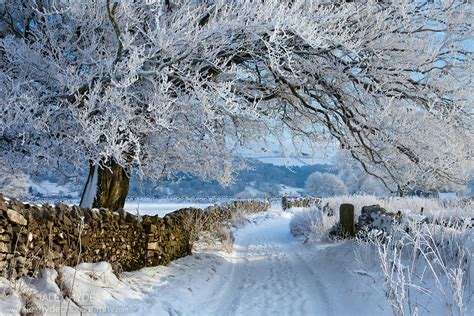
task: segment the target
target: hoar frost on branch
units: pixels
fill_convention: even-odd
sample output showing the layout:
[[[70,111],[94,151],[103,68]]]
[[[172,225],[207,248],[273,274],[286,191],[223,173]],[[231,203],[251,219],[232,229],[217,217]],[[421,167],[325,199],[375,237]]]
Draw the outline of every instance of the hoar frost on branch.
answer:
[[[295,141],[335,139],[361,163],[366,171],[403,190],[421,186],[429,187],[441,180],[462,182],[472,164],[472,53],[465,44],[472,36],[472,7],[467,1],[453,0],[424,2],[403,0],[391,1],[249,1],[137,1],[129,0],[77,1],[15,0],[1,5],[0,43],[1,73],[0,78],[1,104],[0,149],[5,158],[33,169],[72,160],[79,166],[85,161],[91,161],[91,170],[120,170],[128,174],[133,167],[143,176],[156,179],[179,172],[185,172],[227,183],[242,163],[234,158],[240,147],[272,137],[280,137],[290,130]],[[125,194],[129,184],[114,190],[114,176],[99,174],[99,195],[117,190]]]

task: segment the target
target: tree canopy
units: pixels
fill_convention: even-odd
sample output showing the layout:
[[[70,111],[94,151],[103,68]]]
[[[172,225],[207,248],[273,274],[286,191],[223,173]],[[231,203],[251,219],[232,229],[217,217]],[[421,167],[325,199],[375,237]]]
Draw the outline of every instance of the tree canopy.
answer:
[[[441,181],[463,182],[472,166],[473,130],[472,37],[473,10],[468,0],[418,1],[314,1],[298,0],[240,1],[122,0],[84,1],[12,0],[1,4],[0,45],[0,110],[0,156],[30,169],[60,165],[63,161],[105,166],[111,161],[125,169],[136,168],[142,176],[155,179],[178,172],[185,172],[227,183],[242,165],[235,157],[244,146],[291,134],[293,140],[314,143],[333,138],[363,165],[365,171],[402,190],[422,184],[428,187]]]

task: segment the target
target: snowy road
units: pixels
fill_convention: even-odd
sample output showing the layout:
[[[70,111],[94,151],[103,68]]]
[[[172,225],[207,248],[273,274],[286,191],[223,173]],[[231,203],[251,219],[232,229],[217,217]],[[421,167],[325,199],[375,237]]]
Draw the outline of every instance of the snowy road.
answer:
[[[237,231],[233,253],[220,256],[209,254],[200,254],[179,260],[171,265],[166,273],[172,275],[161,279],[162,285],[153,289],[148,296],[148,306],[141,309],[137,314],[143,315],[151,312],[161,315],[366,315],[368,310],[378,315],[391,314],[384,304],[383,294],[375,291],[378,287],[371,286],[367,276],[361,276],[350,269],[354,260],[350,244],[346,248],[345,243],[307,246],[294,239],[289,231],[290,214],[281,214],[247,225]]]
[[[331,315],[331,305],[324,285],[319,281],[319,277],[302,256],[299,245],[289,233],[287,220],[280,218],[275,220],[270,220],[260,225],[252,225],[239,231],[235,244],[235,253],[229,258],[231,270],[228,279],[222,286],[218,286],[211,297],[206,298],[206,303],[202,304],[196,312],[207,314],[249,315],[259,311],[269,314],[306,315],[319,311],[325,315]]]

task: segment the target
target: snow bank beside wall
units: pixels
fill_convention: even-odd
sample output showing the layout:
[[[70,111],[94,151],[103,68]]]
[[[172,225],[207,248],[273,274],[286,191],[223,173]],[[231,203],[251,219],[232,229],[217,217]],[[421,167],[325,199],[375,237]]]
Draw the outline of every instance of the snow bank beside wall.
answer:
[[[25,275],[35,275],[45,267],[74,266],[79,262],[93,262],[106,261],[126,271],[134,270],[148,266],[162,265],[191,253],[190,235],[182,221],[189,219],[189,212],[203,212],[203,210],[188,208],[170,213],[163,217],[145,215],[139,217],[121,210],[113,213],[105,209],[96,210],[82,209],[76,206],[70,207],[64,204],[59,204],[54,207],[48,205],[36,206],[23,203],[19,201],[5,199],[0,193],[0,276],[13,278]],[[208,211],[213,213],[213,221],[225,221],[231,218],[233,212],[242,209],[252,212],[265,211],[270,205],[266,203],[255,201],[239,201],[227,205],[210,207]]]

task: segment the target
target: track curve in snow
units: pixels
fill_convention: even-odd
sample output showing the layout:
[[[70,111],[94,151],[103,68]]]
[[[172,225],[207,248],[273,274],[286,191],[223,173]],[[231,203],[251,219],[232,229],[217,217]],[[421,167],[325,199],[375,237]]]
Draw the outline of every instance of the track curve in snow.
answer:
[[[256,313],[286,315],[332,315],[331,306],[325,287],[311,267],[304,259],[304,247],[298,242],[294,240],[289,231],[289,218],[279,217],[256,224],[249,225],[239,230],[237,234],[234,246],[234,253],[228,258],[230,267],[229,277],[212,291],[210,297],[204,298],[204,303],[192,312],[197,314],[220,315],[252,315]]]

